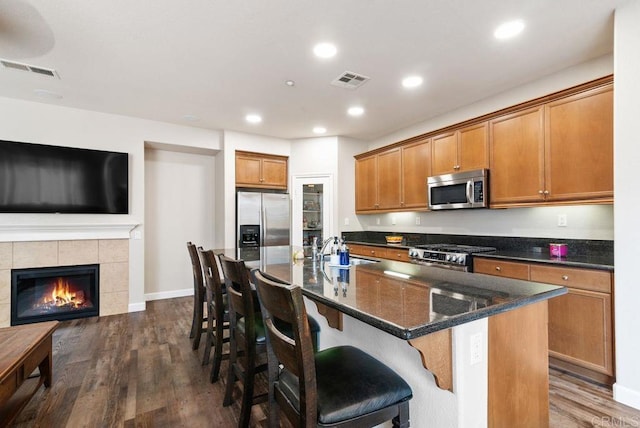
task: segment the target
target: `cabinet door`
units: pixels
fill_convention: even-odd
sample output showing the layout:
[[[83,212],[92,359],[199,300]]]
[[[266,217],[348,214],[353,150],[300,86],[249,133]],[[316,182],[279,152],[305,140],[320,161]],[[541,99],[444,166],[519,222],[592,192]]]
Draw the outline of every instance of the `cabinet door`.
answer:
[[[489,167],[488,132],[488,123],[485,122],[480,124],[461,129],[458,133],[458,161],[459,171],[480,169]]]
[[[549,103],[545,109],[545,135],[546,178],[547,201],[560,201],[596,199],[613,199],[613,87],[607,87],[595,89]]]
[[[513,262],[494,259],[490,259],[474,257],[473,261],[474,265],[474,273],[478,273],[523,280],[529,280],[529,274],[530,266],[526,263]]]
[[[355,183],[356,197],[355,204],[356,212],[361,211],[375,210],[377,207],[377,156],[370,156],[368,157],[356,160],[355,165]]]
[[[404,308],[404,325],[410,327],[424,324],[430,321],[430,291],[428,287],[421,285],[406,283],[403,290]]]
[[[567,294],[549,300],[549,346],[550,356],[608,375],[613,375],[613,346],[611,315],[611,295],[604,293],[587,291],[570,288]]]
[[[247,185],[261,185],[261,158],[246,155],[236,154],[235,164],[236,178],[236,186]]]
[[[287,161],[282,159],[278,159],[264,158],[262,161],[262,177],[261,184],[270,187],[287,189],[287,179],[288,175],[287,166]]]
[[[536,107],[495,119],[490,122],[490,203],[492,207],[503,205],[514,205],[542,201],[544,197],[544,169],[543,107]]]
[[[401,200],[400,196],[401,188],[401,156],[400,149],[397,148],[378,154],[377,165],[378,209],[382,209],[399,208]]]
[[[400,280],[394,279],[381,275],[379,281],[379,302],[378,313],[381,318],[399,325],[403,325],[403,298],[402,294],[404,281]]]
[[[427,204],[427,178],[431,173],[431,152],[430,139],[405,146],[402,149],[402,193],[401,206],[404,208],[426,208]]]
[[[446,174],[458,171],[457,148],[457,136],[455,132],[451,132],[439,135],[432,138],[432,174],[437,175]]]

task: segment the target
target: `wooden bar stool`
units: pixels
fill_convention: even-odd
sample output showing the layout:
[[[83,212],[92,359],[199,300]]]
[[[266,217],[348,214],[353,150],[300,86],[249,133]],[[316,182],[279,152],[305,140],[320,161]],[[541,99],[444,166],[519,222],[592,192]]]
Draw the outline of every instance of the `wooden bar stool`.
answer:
[[[203,309],[205,298],[205,291],[204,287],[203,274],[196,247],[192,242],[187,242],[187,246],[192,266],[194,294],[193,319],[189,337],[193,339],[192,348],[194,350],[198,349],[202,333],[206,332],[206,328],[203,328],[203,323],[207,321],[207,318],[204,314]]]
[[[229,358],[229,353],[223,353],[223,344],[229,342],[229,337],[225,337],[224,332],[229,330],[229,315],[227,298],[226,293],[223,289],[217,258],[212,250],[205,250],[198,248],[198,254],[203,270],[205,281],[205,285],[208,319],[205,346],[203,358],[203,365],[208,364],[212,346],[214,351],[210,379],[212,383],[217,382],[219,375],[221,360]]]
[[[257,300],[257,294],[252,290],[249,278],[249,273],[242,259],[237,261],[221,255],[220,261],[225,280],[226,290],[229,302],[230,340],[230,354],[226,388],[223,405],[228,406],[233,402],[232,393],[235,382],[239,380],[242,384],[242,397],[240,417],[238,426],[244,428],[249,427],[251,408],[253,404],[261,403],[267,401],[267,394],[262,394],[254,397],[254,378],[257,372],[266,371],[266,363],[258,365],[258,358],[261,354],[266,357],[266,340],[262,326],[259,302]]]
[[[259,296],[266,325],[269,366],[269,426],[273,428],[279,427],[279,407],[294,426],[307,427],[371,427],[392,419],[393,427],[409,427],[409,401],[412,396],[411,388],[403,379],[387,366],[364,352],[352,346],[340,346],[326,349],[314,354],[301,287],[284,285],[268,279],[255,269],[252,274]],[[293,329],[293,340],[278,329],[274,319],[278,319],[291,324]]]

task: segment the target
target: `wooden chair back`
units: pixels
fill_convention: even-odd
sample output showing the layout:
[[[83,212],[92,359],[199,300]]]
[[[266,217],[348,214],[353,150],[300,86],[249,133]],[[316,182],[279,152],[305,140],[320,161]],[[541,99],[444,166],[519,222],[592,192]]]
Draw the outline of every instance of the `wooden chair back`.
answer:
[[[217,257],[212,250],[203,250],[202,248],[198,248],[198,255],[203,270],[205,282],[205,288],[208,305],[213,309],[213,313],[216,319],[222,322],[225,309],[223,299],[224,290],[218,265]]]
[[[204,286],[203,273],[196,246],[191,241],[187,242],[187,246],[192,266],[192,270],[194,282],[194,292],[196,297],[200,297],[200,301],[204,301]]]
[[[245,333],[247,337],[247,343],[252,343],[256,341],[255,326],[255,317],[257,312],[260,317],[259,310],[260,306],[257,300],[257,296],[252,290],[249,278],[249,272],[246,267],[244,261],[232,259],[220,254],[220,262],[225,280],[225,286],[229,304],[230,321],[233,326],[241,318],[245,317]]]
[[[280,372],[279,365],[298,378],[300,403],[299,411],[293,407],[291,403],[277,388],[273,391],[274,397],[280,407],[291,421],[297,426],[316,426],[317,420],[317,399],[314,352],[309,324],[303,300],[302,289],[298,286],[287,285],[274,280],[256,269],[251,272],[258,293],[267,335],[267,345],[269,358],[276,357],[276,363],[269,362],[269,381],[275,380]],[[293,340],[278,329],[277,325],[283,325],[274,323],[274,317],[291,325],[293,334]],[[271,373],[274,369],[278,373]]]

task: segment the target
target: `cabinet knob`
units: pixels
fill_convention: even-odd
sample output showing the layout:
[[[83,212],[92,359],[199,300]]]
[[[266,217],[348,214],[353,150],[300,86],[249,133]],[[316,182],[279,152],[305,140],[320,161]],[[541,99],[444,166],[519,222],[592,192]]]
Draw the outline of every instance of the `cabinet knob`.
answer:
[[[539,194],[543,194],[543,190],[539,190],[538,192]]]
[[[545,190],[544,193],[546,195],[548,195],[550,192],[547,190]]]
[[[497,266],[495,267],[496,271],[501,271],[501,267],[499,266]]]
[[[564,281],[568,281],[569,277],[568,275],[563,275],[562,278]]]
[[[372,250],[370,251],[373,256],[375,254],[375,250]]]

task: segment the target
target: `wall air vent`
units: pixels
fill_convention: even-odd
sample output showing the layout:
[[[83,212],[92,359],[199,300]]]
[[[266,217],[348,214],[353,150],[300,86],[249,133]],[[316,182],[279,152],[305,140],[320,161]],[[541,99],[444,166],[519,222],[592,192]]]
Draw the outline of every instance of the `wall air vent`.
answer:
[[[371,78],[354,72],[346,71],[339,76],[331,82],[332,85],[349,89],[356,89],[361,86]]]
[[[55,70],[41,67],[34,66],[27,64],[17,62],[4,59],[0,59],[0,63],[6,68],[24,71],[30,72],[51,77],[55,77],[59,79],[59,76]]]

